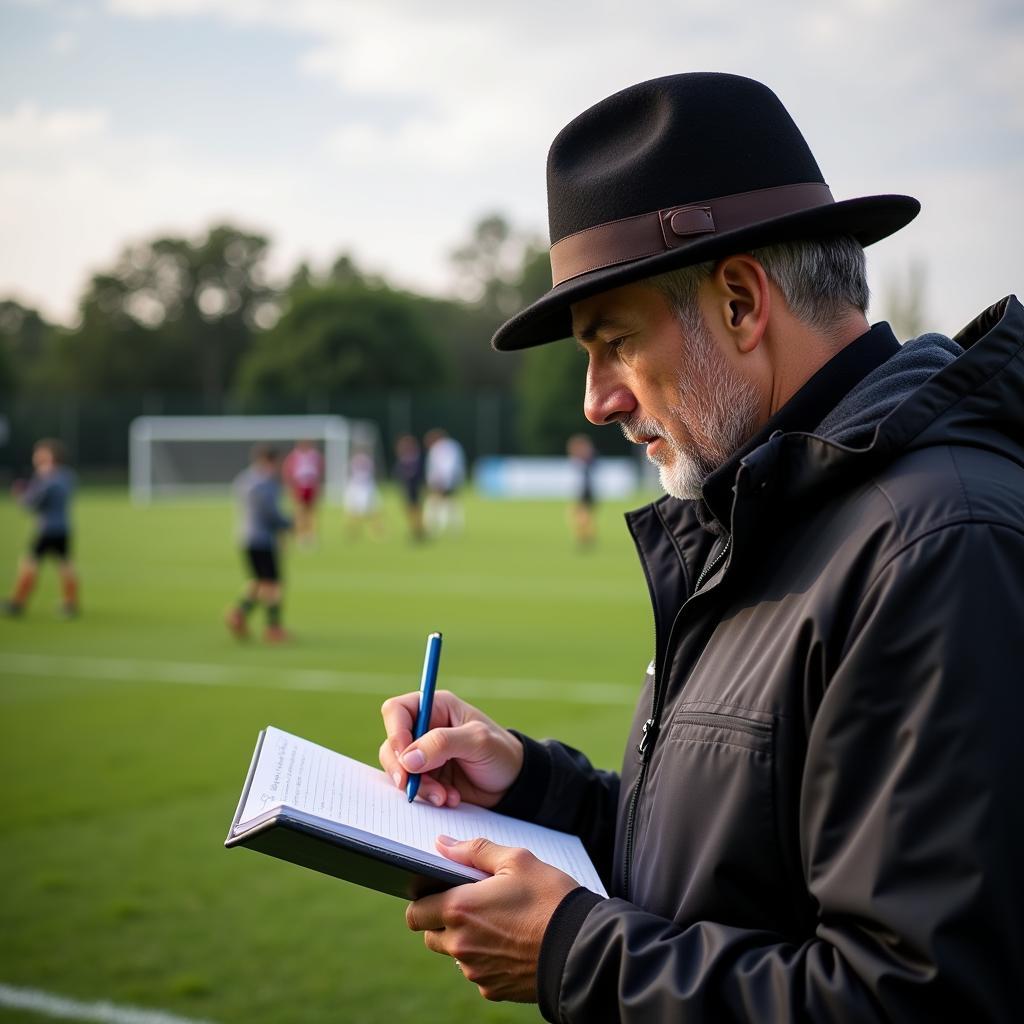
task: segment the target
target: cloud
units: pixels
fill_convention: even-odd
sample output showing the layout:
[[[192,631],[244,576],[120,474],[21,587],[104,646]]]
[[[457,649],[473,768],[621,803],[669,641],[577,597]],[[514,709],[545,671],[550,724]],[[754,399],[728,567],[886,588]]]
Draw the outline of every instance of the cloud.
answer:
[[[56,55],[64,55],[72,52],[77,48],[78,42],[78,37],[74,32],[67,30],[62,30],[53,37],[50,43],[50,48]]]
[[[43,149],[57,149],[78,144],[84,140],[96,137],[104,132],[108,123],[108,115],[105,111],[93,108],[77,109],[57,109],[45,112],[35,103],[23,102],[9,113],[0,112],[0,150],[27,152]]]
[[[345,122],[324,133],[329,150],[364,157],[377,150],[382,160],[421,154],[436,162],[493,161],[530,155],[572,115],[608,93],[642,79],[683,70],[718,69],[760,76],[807,116],[799,119],[838,132],[844,123],[880,138],[896,138],[904,155],[918,145],[949,138],[971,118],[989,133],[1019,131],[1024,118],[1024,22],[994,0],[973,5],[936,5],[926,0],[837,0],[826,9],[797,0],[780,0],[768,10],[734,0],[636,1],[627,17],[617,2],[521,0],[514,6],[452,0],[293,0],[286,4],[257,0],[110,0],[111,10],[135,17],[205,17],[231,24],[265,25],[309,41],[300,66],[350,99],[405,101],[405,109],[385,124],[371,103],[363,116],[348,103]]]
[[[776,89],[805,133],[837,197],[903,190],[922,198],[926,210],[913,226],[871,251],[876,285],[923,251],[930,268],[930,293],[939,322],[950,327],[1024,270],[1024,262],[1007,227],[1024,223],[1019,183],[1024,173],[1024,21],[1008,3],[989,0],[970,5],[937,5],[927,0],[835,0],[830,6],[787,0],[765,7],[729,0],[636,0],[627,8],[611,0],[520,0],[515,5],[449,0],[107,0],[107,29],[123,19],[174,19],[260,30],[299,46],[298,71],[334,101],[312,128],[312,144],[300,154],[267,150],[263,159],[212,158],[194,139],[167,140],[113,121],[101,110],[67,104],[50,110],[27,103],[0,115],[0,148],[7,154],[61,154],[61,165],[5,166],[0,185],[16,186],[23,208],[37,211],[33,224],[18,210],[0,211],[0,222],[15,216],[20,234],[43,233],[52,258],[61,261],[61,287],[45,288],[42,256],[31,290],[45,296],[71,293],[71,249],[81,265],[110,258],[120,242],[162,228],[193,231],[221,214],[274,231],[279,261],[300,254],[325,256],[345,248],[410,284],[440,287],[446,276],[446,255],[477,214],[499,208],[528,228],[544,225],[544,160],[550,141],[563,124],[590,104],[631,82],[684,70],[726,70],[758,77]],[[17,260],[8,256],[0,280],[26,280]],[[257,32],[238,33],[239,48],[252,45]],[[254,116],[241,98],[238,116]],[[48,226],[61,217],[74,229]]]

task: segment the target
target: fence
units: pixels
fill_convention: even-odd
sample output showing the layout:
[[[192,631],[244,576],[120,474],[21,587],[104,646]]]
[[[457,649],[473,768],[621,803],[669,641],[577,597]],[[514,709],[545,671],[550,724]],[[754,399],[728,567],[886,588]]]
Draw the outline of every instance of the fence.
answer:
[[[0,447],[0,471],[8,480],[29,471],[32,444],[41,437],[58,437],[66,444],[72,464],[91,479],[125,480],[127,476],[130,422],[139,415],[213,415],[240,414],[264,415],[333,414],[374,421],[380,429],[385,452],[390,456],[396,437],[407,432],[421,437],[430,428],[443,427],[462,443],[471,462],[484,455],[515,455],[524,451],[519,434],[519,406],[516,397],[497,393],[474,395],[421,392],[394,392],[386,394],[359,394],[311,397],[302,407],[292,402],[263,402],[242,407],[228,399],[205,401],[200,396],[118,395],[105,398],[65,397],[42,400],[16,400],[0,411],[8,426],[7,442]],[[605,429],[596,434],[602,454],[627,454],[630,450],[617,431]],[[587,427],[580,411],[580,429]]]

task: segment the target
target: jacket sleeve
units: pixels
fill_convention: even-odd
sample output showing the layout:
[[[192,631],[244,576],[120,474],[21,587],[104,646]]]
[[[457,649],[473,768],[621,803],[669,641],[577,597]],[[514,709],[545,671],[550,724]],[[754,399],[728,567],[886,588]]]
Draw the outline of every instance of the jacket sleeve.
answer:
[[[594,768],[584,755],[570,747],[552,740],[539,742],[512,730],[524,745],[524,765],[517,780],[495,808],[498,812],[579,836],[605,886],[610,886],[619,788],[619,775]]]
[[[538,978],[542,1013],[551,1021],[707,1022],[917,1022],[931,1020],[1007,1021],[1017,1019],[1024,1001],[1024,793],[1024,623],[1024,533],[1004,525],[973,523],[948,527],[916,540],[882,566],[864,595],[809,732],[800,814],[800,835],[806,887],[819,906],[814,935],[788,936],[709,921],[670,922],[619,899],[599,900],[577,890],[564,899],[545,935]]]

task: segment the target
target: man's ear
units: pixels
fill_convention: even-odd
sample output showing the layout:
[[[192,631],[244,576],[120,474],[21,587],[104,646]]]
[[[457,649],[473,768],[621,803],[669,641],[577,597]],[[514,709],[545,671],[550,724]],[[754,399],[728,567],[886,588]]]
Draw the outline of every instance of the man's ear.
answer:
[[[713,270],[710,282],[714,315],[719,319],[719,326],[741,354],[748,354],[758,347],[765,334],[771,309],[772,297],[768,279],[763,267],[753,256],[742,254],[728,257],[720,261]]]

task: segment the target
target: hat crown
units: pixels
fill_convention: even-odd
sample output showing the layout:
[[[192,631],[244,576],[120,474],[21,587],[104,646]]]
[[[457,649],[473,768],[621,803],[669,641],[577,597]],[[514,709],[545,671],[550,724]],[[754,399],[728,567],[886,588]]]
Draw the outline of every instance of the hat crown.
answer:
[[[550,240],[554,242],[595,225],[663,209],[749,191],[824,180],[815,159],[796,124],[772,90],[749,78],[721,73],[687,73],[646,81],[608,97],[579,115],[558,134],[549,150],[547,172]]]

